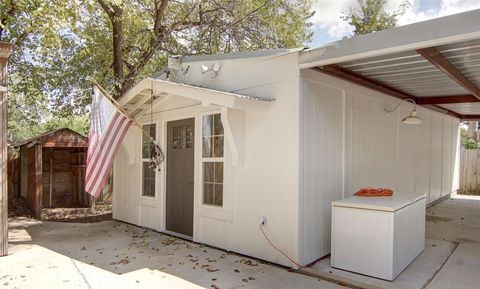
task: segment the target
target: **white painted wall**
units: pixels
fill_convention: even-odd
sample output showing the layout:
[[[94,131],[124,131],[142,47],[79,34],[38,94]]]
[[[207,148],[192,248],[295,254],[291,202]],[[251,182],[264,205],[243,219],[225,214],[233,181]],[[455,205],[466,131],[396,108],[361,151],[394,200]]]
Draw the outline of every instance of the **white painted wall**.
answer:
[[[301,75],[301,86],[303,92],[301,96],[302,158],[302,170],[300,202],[300,261],[306,264],[330,253],[330,201],[350,196],[362,187],[385,187],[393,189],[396,194],[426,194],[429,203],[458,189],[458,142],[459,120],[421,107],[416,108],[424,121],[423,125],[414,126],[402,124],[400,120],[411,112],[412,104],[405,103],[395,112],[388,114],[384,112],[384,107],[393,108],[399,100],[381,93],[335,78],[313,70],[302,70]]]
[[[250,110],[240,111],[210,106],[204,107],[198,106],[159,113],[154,118],[161,144],[165,144],[164,133],[166,121],[191,117],[196,117],[194,228],[194,240],[288,266],[292,265],[286,258],[272,248],[263,237],[259,227],[259,217],[267,216],[266,232],[274,243],[294,259],[298,259],[299,159],[299,128],[300,124],[299,107],[299,84],[298,55],[294,53],[289,55],[221,60],[222,69],[216,78],[200,73],[200,64],[210,65],[215,61],[190,61],[183,64],[184,68],[189,67],[187,73],[179,72],[173,75],[181,82],[247,95],[276,98],[267,110]],[[159,230],[164,230],[165,170],[157,174],[157,199],[141,198],[141,164],[140,157],[141,137],[138,130],[132,128],[125,139],[115,161],[114,192],[114,218]],[[200,119],[202,112],[207,110],[222,111],[231,122],[232,130],[236,130],[237,147],[241,148],[241,159],[236,166],[232,161],[232,156],[228,143],[232,141],[232,137],[226,136],[226,146],[224,181],[224,208],[209,207],[201,204],[201,195],[200,142],[201,132]],[[135,146],[135,163],[128,165],[128,155]],[[142,120],[147,123],[148,119]]]

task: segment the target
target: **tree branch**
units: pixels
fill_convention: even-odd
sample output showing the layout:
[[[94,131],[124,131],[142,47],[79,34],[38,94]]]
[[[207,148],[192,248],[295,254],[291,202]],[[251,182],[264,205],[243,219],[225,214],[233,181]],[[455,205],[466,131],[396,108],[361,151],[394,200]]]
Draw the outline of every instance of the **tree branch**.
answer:
[[[123,80],[124,76],[124,54],[124,43],[123,20],[123,9],[119,6],[112,3],[108,3],[103,0],[97,0],[97,1],[103,9],[110,19],[112,24],[113,42],[113,52],[114,72],[114,76],[118,90],[120,84]]]
[[[3,38],[4,27],[6,27],[8,18],[10,17],[14,17],[17,9],[16,5],[12,0],[11,4],[11,8],[10,8],[2,19],[0,19],[0,42]]]
[[[107,3],[103,0],[97,0],[97,1],[101,7],[102,7],[105,12],[109,17],[111,19],[115,16],[113,8]]]

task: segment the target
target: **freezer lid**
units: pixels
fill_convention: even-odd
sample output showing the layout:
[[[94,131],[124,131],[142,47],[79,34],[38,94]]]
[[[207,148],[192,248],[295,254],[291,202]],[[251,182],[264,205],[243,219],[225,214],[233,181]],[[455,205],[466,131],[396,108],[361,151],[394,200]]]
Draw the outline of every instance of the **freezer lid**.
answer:
[[[418,201],[425,198],[425,194],[419,195],[408,194],[394,193],[394,195],[390,197],[359,197],[355,196],[332,202],[332,207],[348,207],[353,208],[373,210],[394,212],[402,208]]]

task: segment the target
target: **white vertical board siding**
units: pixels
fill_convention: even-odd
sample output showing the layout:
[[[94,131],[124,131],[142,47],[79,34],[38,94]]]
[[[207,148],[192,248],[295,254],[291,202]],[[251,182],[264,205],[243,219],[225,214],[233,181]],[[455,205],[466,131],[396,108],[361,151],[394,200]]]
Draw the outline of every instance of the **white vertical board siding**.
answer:
[[[442,196],[444,196],[451,193],[452,183],[452,144],[451,146],[452,138],[452,123],[451,119],[443,118],[443,133],[442,162]]]
[[[138,215],[138,204],[141,193],[141,177],[142,171],[139,148],[136,144],[141,137],[141,133],[139,129],[132,126],[128,131],[117,153],[114,163],[114,167],[113,188],[114,192],[113,197],[113,218],[126,222],[140,225]]]
[[[419,116],[423,119],[423,124],[415,127],[418,131],[416,136],[413,137],[413,139],[407,139],[404,141],[411,142],[416,142],[417,146],[415,150],[415,187],[414,191],[419,194],[426,194],[426,201],[428,202],[430,191],[430,183],[431,167],[430,169],[431,155],[430,153],[431,149],[431,139],[432,119],[431,112],[423,110],[419,112]]]
[[[349,196],[360,188],[374,186],[395,188],[397,184],[397,176],[391,172],[396,170],[398,164],[397,160],[398,148],[398,120],[395,113],[387,114],[383,111],[385,104],[381,99],[377,99],[348,90],[346,90],[346,114],[347,125],[345,130],[346,134],[346,196]]]
[[[303,104],[302,129],[301,180],[300,250],[304,263],[321,257],[326,254],[324,242],[330,235],[330,228],[324,224],[330,222],[329,209],[330,201],[350,196],[362,187],[385,187],[393,189],[396,194],[426,194],[429,203],[458,189],[458,136],[459,120],[422,107],[416,108],[424,122],[420,125],[405,125],[400,121],[411,112],[412,104],[404,102],[396,112],[386,113],[384,109],[391,109],[401,101],[386,95],[324,74],[313,70],[302,70],[301,75]],[[337,163],[341,164],[338,171]]]
[[[431,138],[430,161],[430,190],[429,195],[428,202],[431,202],[441,197],[442,191],[442,162],[443,140],[443,120],[441,116],[432,114],[431,119],[432,119],[431,128]]]
[[[344,96],[342,90],[309,80],[304,80],[302,84],[303,96],[302,110],[303,142],[302,154],[303,165],[301,169],[303,192],[300,202],[300,227],[302,244],[301,259],[302,263],[307,264],[330,252],[330,235],[323,232],[330,232],[331,222],[331,202],[343,197],[343,148],[344,110]]]

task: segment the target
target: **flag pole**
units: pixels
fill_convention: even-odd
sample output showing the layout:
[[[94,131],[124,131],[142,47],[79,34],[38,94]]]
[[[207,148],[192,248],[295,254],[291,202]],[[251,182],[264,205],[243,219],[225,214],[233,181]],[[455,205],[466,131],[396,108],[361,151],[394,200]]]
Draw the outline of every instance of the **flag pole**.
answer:
[[[129,115],[113,97],[92,77],[87,77],[112,103],[126,116],[131,120],[132,120],[133,124],[139,128],[142,132],[144,135],[148,137],[150,141],[156,144],[156,140],[151,137],[149,133],[148,133],[144,130],[142,125],[137,122],[133,117]]]

